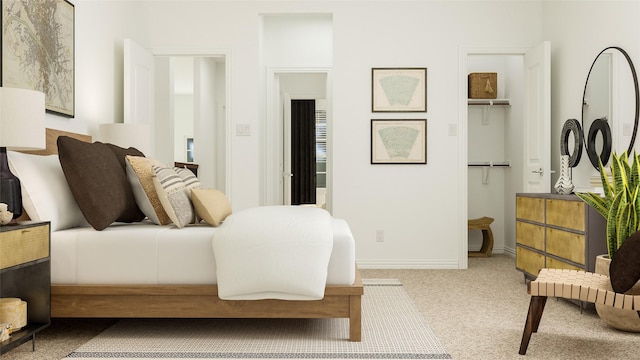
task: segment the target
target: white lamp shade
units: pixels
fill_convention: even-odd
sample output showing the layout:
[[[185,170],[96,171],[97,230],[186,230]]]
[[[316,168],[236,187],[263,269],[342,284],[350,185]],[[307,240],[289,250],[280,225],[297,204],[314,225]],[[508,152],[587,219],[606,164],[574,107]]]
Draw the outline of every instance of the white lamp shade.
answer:
[[[109,124],[100,124],[99,129],[98,140],[105,143],[110,143],[125,148],[133,147],[139,150],[146,155],[149,155],[151,145],[150,144],[150,126],[142,124],[107,123]]]
[[[6,147],[10,150],[31,150],[44,149],[46,145],[45,120],[45,97],[44,93],[38,91],[16,88],[0,87],[0,147]]]

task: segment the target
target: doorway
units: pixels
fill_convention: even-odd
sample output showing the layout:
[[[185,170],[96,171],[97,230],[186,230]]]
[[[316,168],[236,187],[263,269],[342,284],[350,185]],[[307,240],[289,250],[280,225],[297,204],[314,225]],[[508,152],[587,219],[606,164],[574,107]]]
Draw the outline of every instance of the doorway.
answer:
[[[169,49],[155,50],[146,49],[131,39],[124,39],[124,122],[140,123],[150,125],[152,137],[152,156],[164,164],[173,163],[190,152],[199,163],[198,177],[204,186],[218,188],[230,196],[231,192],[231,146],[229,127],[230,78],[229,57],[228,51],[182,49],[178,51]],[[193,64],[193,106],[193,135],[175,142],[175,99],[176,89],[173,61],[181,57],[190,58]],[[178,143],[179,156],[174,153],[174,143]],[[192,147],[188,150],[190,138],[193,138]]]
[[[515,255],[515,195],[519,192],[550,192],[551,145],[550,132],[550,42],[544,42],[533,48],[461,49],[461,100],[462,128],[460,141],[463,160],[460,171],[464,174],[462,190],[467,194],[461,198],[461,207],[468,218],[461,224],[464,228],[459,256],[460,268],[467,268],[467,251],[479,248],[482,241],[479,235],[468,231],[467,219],[495,214],[495,222],[491,225],[495,239],[495,252]],[[472,72],[498,72],[497,99],[486,99],[474,100],[468,99],[468,75]]]
[[[311,99],[301,99],[299,100],[291,100],[291,133],[290,140],[291,186],[289,191],[292,205],[316,205],[316,189],[317,185],[316,170],[316,111],[315,100]]]
[[[156,143],[164,145],[157,149],[157,158],[167,163],[180,163],[196,168],[199,180],[208,187],[216,188],[228,194],[230,193],[230,163],[229,159],[230,153],[227,106],[227,89],[228,83],[226,57],[213,55],[155,55],[155,70],[156,111],[155,122],[162,125],[155,128]]]
[[[328,69],[271,69],[268,77],[270,81],[268,85],[269,97],[267,123],[265,127],[265,133],[267,148],[265,152],[266,176],[264,197],[265,204],[309,204],[330,209],[331,193],[331,161],[330,150],[331,138],[330,133],[331,123],[329,95],[329,85],[330,78]],[[300,135],[296,135],[294,127],[295,118],[293,109],[294,103],[299,104],[308,103],[308,107],[305,111],[305,117],[309,119],[307,129],[304,133],[307,138],[305,149],[307,164],[303,175],[292,160],[300,154],[296,148]],[[295,200],[293,193],[300,182],[305,184],[306,198]]]

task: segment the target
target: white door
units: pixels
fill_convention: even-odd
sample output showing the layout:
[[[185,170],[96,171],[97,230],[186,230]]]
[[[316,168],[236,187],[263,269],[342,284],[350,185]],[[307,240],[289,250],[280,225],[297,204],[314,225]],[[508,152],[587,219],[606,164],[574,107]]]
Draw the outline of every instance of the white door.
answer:
[[[532,49],[525,54],[525,102],[524,125],[524,159],[525,163],[524,170],[524,192],[547,193],[551,191],[551,161],[550,157],[551,147],[551,99],[550,42],[546,41]]]
[[[154,57],[150,52],[131,39],[124,39],[124,123],[139,124],[144,124],[149,126],[150,134],[154,134]],[[151,139],[151,148],[153,153],[155,148],[153,136]]]

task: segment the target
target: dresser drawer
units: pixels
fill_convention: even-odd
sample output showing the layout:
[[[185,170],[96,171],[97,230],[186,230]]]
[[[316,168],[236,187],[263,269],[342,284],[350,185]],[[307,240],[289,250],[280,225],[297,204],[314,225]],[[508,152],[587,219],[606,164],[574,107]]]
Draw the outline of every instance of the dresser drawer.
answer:
[[[547,211],[546,218],[546,224],[580,231],[585,231],[585,203],[581,201],[572,201],[553,199],[547,199],[546,210]]]
[[[540,270],[545,267],[545,257],[540,253],[535,252],[528,249],[523,248],[519,246],[516,246],[516,268],[525,272],[533,276],[537,276]]]
[[[520,244],[540,250],[544,250],[544,239],[545,231],[543,226],[527,223],[519,221],[516,221],[516,240],[517,244]]]
[[[49,256],[49,224],[23,228],[10,231],[4,231],[0,232],[0,269],[4,269],[10,267],[32,261],[45,258]]]
[[[551,228],[546,228],[546,252],[571,261],[585,265],[585,235],[573,233],[570,232]]]
[[[547,257],[546,260],[546,267],[549,268],[561,269],[576,270],[580,270],[584,271],[584,268],[576,267],[576,266],[560,260],[552,257]]]
[[[533,221],[535,222],[544,223],[545,219],[545,199],[541,198],[528,197],[516,196],[516,218]]]

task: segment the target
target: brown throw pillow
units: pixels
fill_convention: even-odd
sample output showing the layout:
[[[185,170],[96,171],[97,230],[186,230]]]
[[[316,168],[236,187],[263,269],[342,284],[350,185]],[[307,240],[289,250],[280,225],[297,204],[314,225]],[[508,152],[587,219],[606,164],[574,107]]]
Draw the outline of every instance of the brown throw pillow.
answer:
[[[71,191],[78,205],[86,220],[97,230],[102,230],[115,221],[128,222],[140,221],[145,217],[136,204],[131,188],[127,180],[126,173],[114,151],[107,145],[99,142],[89,143],[64,136],[60,136],[57,141],[60,162]]]
[[[609,270],[610,274],[610,278],[613,290],[618,293],[623,293],[631,289],[640,279],[640,232],[636,232],[623,242],[619,249],[615,253],[611,261]]]
[[[110,143],[105,143],[116,156],[122,168],[126,171],[126,157],[127,155],[144,157],[145,156],[142,152],[135,148],[131,147],[126,149]]]

